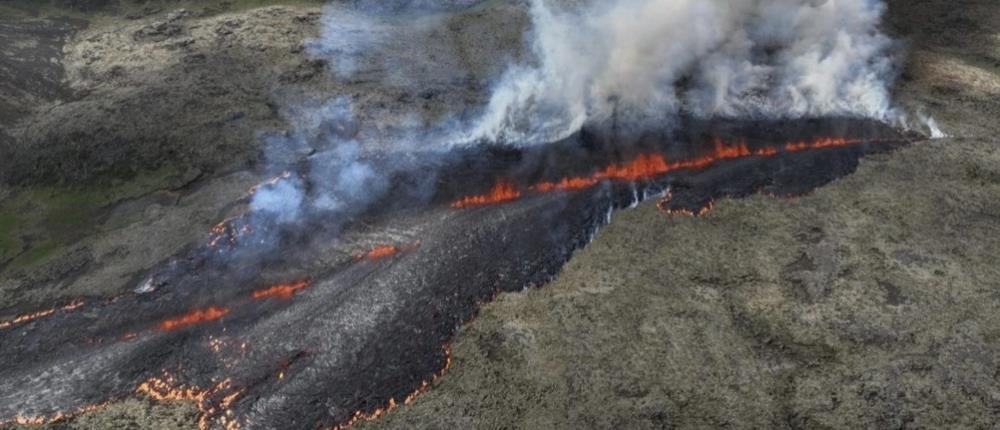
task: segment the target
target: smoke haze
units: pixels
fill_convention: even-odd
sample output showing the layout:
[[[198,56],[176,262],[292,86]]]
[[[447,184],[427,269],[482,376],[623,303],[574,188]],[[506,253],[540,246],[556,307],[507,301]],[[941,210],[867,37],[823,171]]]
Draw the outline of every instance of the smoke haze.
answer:
[[[671,128],[681,115],[699,118],[776,119],[835,116],[875,119],[903,126],[906,117],[892,106],[890,92],[898,62],[896,44],[879,30],[885,6],[881,0],[539,0],[497,6],[527,17],[529,22],[509,31],[523,34],[524,52],[469,51],[467,46],[484,46],[476,29],[447,33],[438,31],[453,24],[450,17],[467,10],[474,1],[361,1],[330,4],[325,12],[323,33],[309,44],[312,55],[329,60],[333,80],[377,83],[372,91],[446,93],[475,80],[463,64],[494,71],[478,105],[465,107],[451,99],[439,108],[454,110],[437,123],[428,124],[418,113],[422,107],[405,102],[365,106],[360,99],[373,99],[370,94],[349,94],[324,103],[288,107],[285,113],[294,130],[268,141],[269,176],[282,172],[293,160],[307,158],[308,170],[259,190],[250,208],[282,225],[309,215],[335,221],[357,215],[388,191],[390,174],[411,168],[404,162],[413,151],[447,151],[449,147],[488,144],[520,146],[555,142],[587,128],[611,129],[623,135]],[[379,110],[397,109],[389,121],[359,121]],[[374,158],[398,160],[385,166],[372,164],[373,152],[392,156]],[[943,135],[929,119],[917,118],[936,135]],[[397,131],[392,137],[384,134],[386,122]],[[428,195],[429,182],[413,192]],[[458,37],[475,39],[468,45],[452,40]]]
[[[779,118],[846,116],[891,120],[895,115],[890,104],[889,89],[895,74],[892,41],[878,30],[885,7],[881,1],[869,0],[631,0],[597,1],[581,7],[561,7],[545,0],[534,0],[531,7],[533,63],[512,66],[498,83],[483,116],[466,132],[465,140],[484,140],[514,144],[542,143],[561,139],[586,126],[614,120],[617,125],[640,129],[663,126],[673,115],[686,114],[702,117]]]

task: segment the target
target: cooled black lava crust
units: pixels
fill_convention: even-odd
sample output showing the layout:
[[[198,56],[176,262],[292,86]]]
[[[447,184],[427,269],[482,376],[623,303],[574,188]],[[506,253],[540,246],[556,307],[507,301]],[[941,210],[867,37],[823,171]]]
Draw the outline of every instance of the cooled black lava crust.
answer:
[[[234,419],[247,428],[328,428],[407,397],[443,368],[447,359],[445,347],[461,324],[474,316],[480,304],[499,293],[544,284],[606,222],[612,210],[671,190],[670,209],[698,210],[715,198],[765,192],[778,195],[801,194],[853,171],[864,154],[904,145],[908,137],[875,122],[841,119],[776,122],[687,121],[670,131],[627,137],[613,131],[588,131],[560,143],[527,149],[481,148],[415,156],[412,169],[394,175],[394,191],[359,217],[330,229],[321,217],[283,228],[249,217],[233,221],[228,228],[234,241],[196,246],[149,271],[155,291],[116,298],[87,300],[84,305],[0,330],[0,423],[22,417],[52,417],[129,395],[150,378],[165,378],[178,387],[220,388],[205,397],[202,407],[211,428]],[[868,142],[852,146],[722,161],[706,169],[680,171],[636,183],[607,181],[587,189],[569,192],[526,193],[519,199],[501,204],[459,209],[448,205],[462,196],[487,192],[500,177],[526,188],[534,183],[590,173],[611,164],[627,162],[640,154],[658,153],[672,160],[699,156],[717,139],[740,140],[755,149],[829,136],[855,138]],[[413,246],[396,255],[376,260],[355,258],[356,242],[337,239],[347,236]],[[174,330],[163,330],[162,322],[194,310],[225,309],[225,316]],[[251,294],[269,285],[311,279],[311,285],[289,298],[252,299]],[[412,189],[434,171],[434,193],[416,195]],[[252,244],[265,233],[276,242],[262,249]]]

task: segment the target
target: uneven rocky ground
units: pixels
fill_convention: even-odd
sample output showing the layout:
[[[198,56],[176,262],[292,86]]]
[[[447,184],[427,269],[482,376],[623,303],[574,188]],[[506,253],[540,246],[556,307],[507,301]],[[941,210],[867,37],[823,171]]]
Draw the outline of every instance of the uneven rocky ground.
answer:
[[[702,218],[666,218],[650,203],[622,213],[567,265],[559,279],[541,289],[503,296],[486,307],[453,344],[455,363],[440,384],[410,405],[361,428],[949,428],[992,429],[1000,422],[1000,259],[1000,130],[995,120],[1000,108],[1000,11],[993,2],[890,1],[890,25],[908,40],[911,57],[897,95],[942,120],[954,138],[923,142],[888,155],[865,159],[858,172],[810,195],[788,201],[764,197],[720,202],[712,213]]]
[[[415,116],[436,120],[460,106],[481,104],[490,78],[502,71],[504,59],[485,52],[517,53],[525,17],[522,8],[496,2],[423,16],[420,20],[387,22],[386,28],[398,28],[388,61],[360,63],[361,72],[349,80],[330,79],[330,61],[309,51],[309,41],[321,34],[322,1],[172,1],[44,2],[9,0],[0,2],[0,43],[8,49],[0,59],[0,76],[18,77],[0,86],[0,232],[0,317],[4,319],[82,296],[111,296],[134,288],[140,273],[204,237],[213,224],[244,209],[238,201],[262,177],[254,168],[263,159],[266,136],[289,129],[288,116],[340,97],[352,98],[363,123],[376,130]],[[417,74],[431,77],[418,92],[406,78]]]
[[[1000,420],[1000,267],[995,249],[1000,249],[1000,100],[1000,8],[988,0],[956,1],[890,1],[889,26],[907,42],[910,58],[896,95],[905,105],[934,115],[955,138],[925,142],[864,161],[858,173],[805,197],[786,201],[763,197],[722,202],[703,218],[665,218],[652,203],[619,214],[550,286],[501,297],[469,324],[453,345],[455,363],[434,390],[368,426],[394,428],[994,428]],[[476,103],[494,69],[477,50],[510,52],[523,18],[495,4],[445,19],[447,31],[424,36],[453,41],[465,54],[421,63],[441,80],[422,93],[379,84],[385,66],[373,66],[369,78],[343,83],[322,79],[330,66],[309,56],[300,43],[318,32],[319,6],[305,2],[264,7],[266,2],[32,2],[0,0],[0,42],[0,75],[30,80],[0,85],[0,270],[0,316],[6,317],[81,295],[108,296],[133,288],[141,272],[203,236],[213,222],[240,209],[232,205],[258,177],[245,169],[260,158],[258,133],[286,128],[281,109],[309,94],[352,93],[376,124],[398,118],[393,106],[418,101],[430,117],[450,106]],[[54,427],[85,429],[194,427],[197,417],[192,405],[131,399]],[[58,62],[40,61],[61,52]]]

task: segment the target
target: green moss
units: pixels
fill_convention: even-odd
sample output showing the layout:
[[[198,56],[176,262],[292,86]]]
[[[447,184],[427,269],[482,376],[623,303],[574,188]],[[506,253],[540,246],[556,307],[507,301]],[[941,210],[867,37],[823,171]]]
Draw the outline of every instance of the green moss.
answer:
[[[15,253],[20,252],[22,247],[22,243],[15,233],[18,221],[18,218],[11,213],[4,211],[0,213],[0,264],[12,258]]]
[[[128,180],[110,177],[100,178],[89,183],[67,187],[41,186],[20,190],[11,198],[0,204],[0,265],[5,265],[3,270],[28,268],[33,267],[59,254],[62,249],[87,235],[102,230],[102,217],[110,206],[127,199],[138,197],[153,191],[177,185],[178,171],[173,167],[164,167],[157,170],[136,175]]]
[[[64,16],[81,19],[119,18],[124,15],[150,8],[156,9],[163,13],[183,8],[199,13],[206,12],[226,13],[274,5],[322,5],[326,0],[177,0],[171,1],[149,0],[145,1],[123,0],[112,0],[89,2],[76,7],[67,6],[65,0],[10,0],[0,3],[0,16],[33,17],[56,16]]]

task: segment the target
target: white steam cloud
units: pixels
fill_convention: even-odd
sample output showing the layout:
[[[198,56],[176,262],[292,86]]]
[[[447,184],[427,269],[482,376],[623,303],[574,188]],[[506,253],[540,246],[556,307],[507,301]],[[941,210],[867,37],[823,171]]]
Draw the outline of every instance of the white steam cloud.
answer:
[[[630,0],[596,1],[580,8],[561,7],[545,0],[532,0],[534,63],[512,67],[498,83],[483,116],[461,135],[461,141],[485,140],[513,144],[543,143],[561,139],[588,125],[610,121],[635,128],[661,127],[673,116],[681,113],[702,117],[789,118],[838,115],[890,120],[896,115],[891,108],[889,89],[895,74],[891,40],[879,31],[884,2],[873,0]]]
[[[289,109],[288,116],[294,128],[287,133],[269,136],[265,150],[268,174],[275,177],[257,188],[250,201],[251,212],[255,218],[255,224],[281,226],[295,223],[307,217],[324,217],[330,226],[335,227],[367,209],[369,204],[383,195],[389,188],[388,178],[397,167],[390,165],[377,168],[366,159],[356,138],[357,128],[353,114],[352,104],[343,97],[318,104]],[[256,232],[255,240],[266,239],[262,242],[272,242],[274,238],[261,238],[262,232]],[[305,160],[306,169],[295,169],[296,165],[302,166],[301,160]]]
[[[409,1],[360,1],[356,4],[334,3],[327,7],[323,34],[309,44],[311,54],[330,60],[333,78],[373,89],[427,94],[469,84],[465,73],[453,66],[468,64],[499,66],[487,102],[466,113],[452,104],[445,108],[459,110],[433,128],[420,121],[406,122],[406,113],[395,116],[404,135],[384,136],[378,127],[361,123],[355,115],[359,105],[380,109],[386,99],[360,92],[319,103],[307,103],[285,110],[293,130],[267,139],[268,175],[306,167],[260,189],[251,202],[252,212],[276,226],[314,217],[344,223],[390,192],[392,174],[427,168],[408,165],[408,151],[432,151],[485,142],[513,145],[542,144],[560,140],[587,127],[614,127],[619,133],[670,128],[681,115],[704,118],[775,119],[834,116],[871,118],[905,126],[907,118],[892,106],[890,91],[896,72],[895,43],[879,30],[885,6],[882,0],[531,0],[527,11],[532,27],[525,35],[529,56],[467,48],[451,52],[449,43],[431,44],[449,22],[445,10],[465,10],[473,0]],[[433,188],[433,171],[426,171],[426,182],[412,184],[411,194],[425,198]],[[936,137],[944,135],[930,117],[918,121]],[[382,141],[380,152],[385,156],[373,157],[371,141]],[[526,58],[508,67],[506,58]],[[402,109],[419,109],[401,100]],[[517,6],[502,5],[505,14]],[[475,35],[452,33],[477,40]]]

